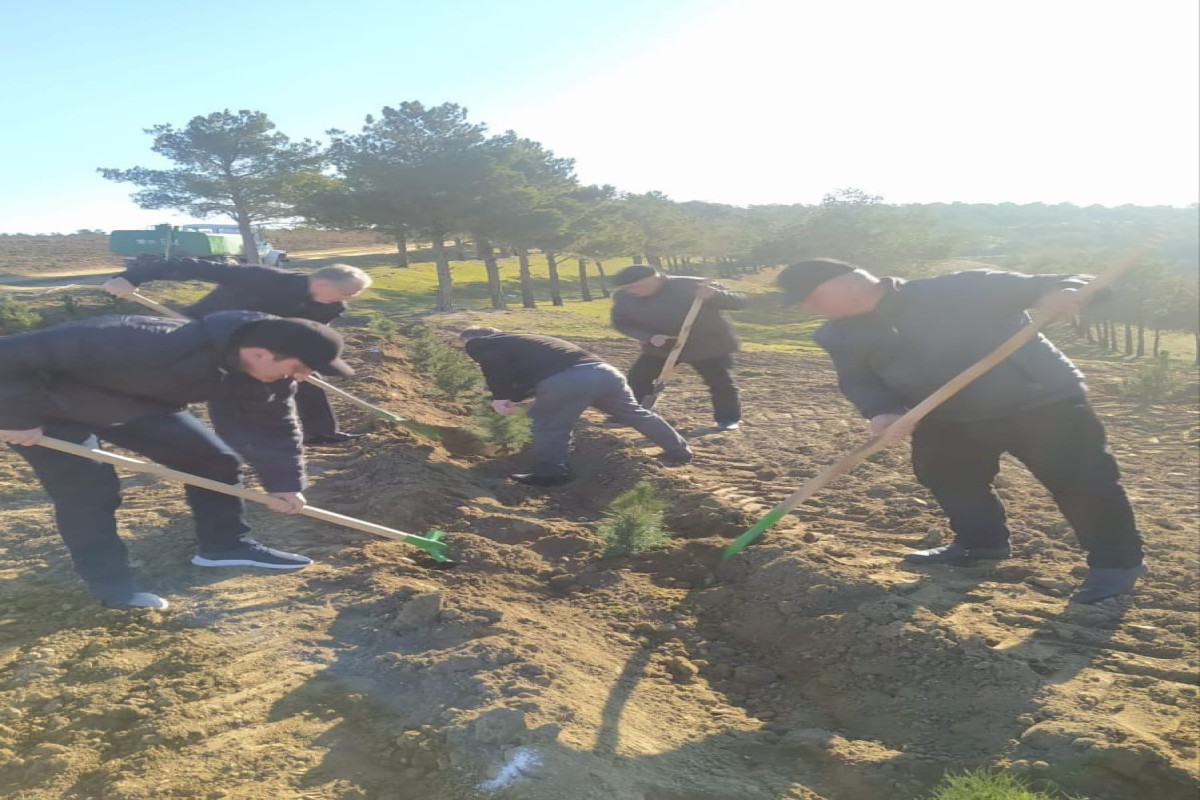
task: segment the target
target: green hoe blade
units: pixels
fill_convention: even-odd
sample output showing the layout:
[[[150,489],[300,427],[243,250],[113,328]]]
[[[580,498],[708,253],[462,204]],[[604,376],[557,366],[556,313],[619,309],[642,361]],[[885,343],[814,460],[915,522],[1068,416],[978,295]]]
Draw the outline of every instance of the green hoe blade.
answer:
[[[444,540],[446,532],[436,529],[431,529],[423,536],[410,535],[407,539],[408,543],[425,551],[437,562],[451,564],[455,561],[447,555],[447,544]]]
[[[760,535],[779,521],[788,512],[784,509],[778,508],[767,513],[754,525],[748,529],[722,550],[722,559],[726,559],[736,554],[756,540]]]

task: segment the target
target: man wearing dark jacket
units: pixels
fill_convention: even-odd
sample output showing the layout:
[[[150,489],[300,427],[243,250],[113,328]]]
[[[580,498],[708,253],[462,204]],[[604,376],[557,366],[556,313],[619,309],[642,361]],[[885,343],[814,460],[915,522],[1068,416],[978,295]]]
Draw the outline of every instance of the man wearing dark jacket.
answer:
[[[108,280],[102,287],[116,296],[127,297],[142,284],[156,280],[175,281],[200,281],[218,284],[217,288],[184,310],[185,315],[194,319],[216,311],[237,310],[257,311],[281,317],[301,318],[329,324],[346,310],[348,300],[370,286],[371,276],[359,269],[345,264],[333,264],[309,274],[271,267],[220,264],[193,258],[165,258],[141,256],[129,261],[125,271]],[[338,430],[336,419],[324,391],[303,381],[297,387],[295,401],[304,431],[304,443],[310,445],[336,444],[360,438],[366,434],[351,434]]]
[[[277,511],[295,514],[304,508],[304,469],[292,400],[296,380],[314,371],[342,375],[353,374],[340,358],[342,340],[334,330],[310,320],[278,318],[255,312],[225,311],[193,321],[134,316],[102,317],[0,338],[0,438],[29,462],[54,503],[57,524],[77,570],[95,597],[115,608],[167,608],[166,600],[142,590],[133,579],[124,545],[116,531],[115,512],[120,503],[120,485],[111,465],[37,446],[43,435],[95,447],[99,439],[143,455],[170,468],[233,485],[239,485],[239,452],[254,466]],[[242,499],[190,486],[185,492],[195,520],[199,552],[191,561],[198,566],[240,565],[294,570],[312,563],[308,558],[267,548],[250,539]],[[219,438],[184,409],[189,403],[207,401]]]
[[[1022,461],[1053,496],[1087,554],[1089,573],[1072,600],[1090,604],[1130,591],[1144,571],[1141,538],[1114,459],[1106,447],[1104,429],[1087,401],[1081,372],[1041,334],[935,409],[911,431],[896,426],[898,418],[964,369],[977,362],[1029,322],[1028,309],[1047,319],[1079,313],[1078,289],[1087,283],[1087,276],[1035,275],[979,270],[908,281],[876,277],[841,261],[814,260],[788,266],[777,276],[786,306],[798,306],[829,318],[815,336],[832,357],[841,390],[870,422],[871,433],[893,443],[912,436],[912,461],[917,480],[930,489],[949,519],[955,540],[946,546],[906,554],[910,562],[959,564],[1009,557],[1010,547],[1004,507],[991,486],[1005,451]]]
[[[595,355],[561,339],[541,335],[504,333],[494,328],[480,327],[463,330],[458,337],[469,356],[481,366],[496,413],[511,414],[517,410],[517,403],[529,397],[536,398],[529,412],[532,423],[532,450],[535,460],[533,471],[510,476],[518,482],[540,486],[562,485],[570,480],[568,459],[574,424],[588,407],[595,407],[617,421],[632,427],[664,449],[660,458],[669,465],[682,465],[691,462],[692,454],[686,442],[664,419],[637,404],[622,374]]]
[[[633,265],[618,272],[611,281],[621,289],[615,294],[611,314],[613,328],[641,342],[642,352],[628,371],[628,379],[638,403],[652,392],[653,383],[661,372],[690,307],[698,294],[704,300],[678,360],[695,369],[710,390],[717,430],[736,430],[740,424],[741,412],[738,389],[732,379],[732,354],[739,349],[738,341],[724,312],[745,308],[746,297],[696,277],[664,275],[649,265]]]

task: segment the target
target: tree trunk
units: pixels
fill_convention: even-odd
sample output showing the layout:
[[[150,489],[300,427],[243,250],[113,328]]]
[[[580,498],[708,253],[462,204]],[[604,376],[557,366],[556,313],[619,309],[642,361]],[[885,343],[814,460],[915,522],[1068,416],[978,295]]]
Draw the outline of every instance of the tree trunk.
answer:
[[[580,257],[577,258],[582,299],[585,302],[591,302],[593,299],[588,281],[587,268],[587,259]]]
[[[1134,352],[1133,333],[1133,327],[1129,322],[1124,322],[1125,356],[1132,356]]]
[[[261,263],[256,242],[256,238],[249,218],[238,215],[235,218],[238,225],[242,240],[242,255],[244,263],[257,265]]]
[[[656,269],[661,271],[662,265],[662,261],[660,257],[656,255],[647,255],[647,259],[648,263]]]
[[[1107,328],[1105,322],[1097,322],[1096,327],[1097,331],[1096,338],[1099,345],[1102,349],[1107,349]]]
[[[1118,342],[1116,326],[1114,321],[1110,319],[1107,321],[1108,327],[1109,346],[1110,352],[1116,353],[1120,351],[1120,347]]]
[[[433,239],[433,245],[438,283],[435,306],[435,311],[442,313],[450,312],[453,308],[452,295],[452,276],[443,235],[435,232]]]
[[[1161,329],[1155,326],[1153,338],[1153,348],[1152,353],[1154,358],[1157,359],[1160,351],[1160,347]]]
[[[455,253],[454,259],[460,261],[465,260],[464,245],[463,240],[459,237],[453,238]]]
[[[600,259],[595,261],[599,276],[600,289],[604,298],[609,298],[611,294],[607,284],[607,278],[603,263]]]
[[[1145,327],[1144,323],[1139,322],[1137,326],[1137,342],[1136,355],[1140,358],[1146,355]]]
[[[632,257],[634,265],[643,265],[643,256],[639,255],[633,255]]]
[[[397,247],[397,267],[402,268],[409,268],[408,251],[407,244],[408,246],[407,228],[402,222],[395,227],[394,236]]]
[[[528,251],[522,247],[517,253],[519,264],[519,277],[521,286],[522,298],[522,305],[526,308],[537,308],[533,290]]]
[[[499,266],[491,243],[482,237],[476,237],[476,246],[480,257],[484,261],[492,307],[494,309],[506,309],[507,306],[500,277]]]
[[[563,306],[564,304],[561,294],[560,281],[555,251],[547,250],[545,254],[547,260],[550,282],[552,306]]]

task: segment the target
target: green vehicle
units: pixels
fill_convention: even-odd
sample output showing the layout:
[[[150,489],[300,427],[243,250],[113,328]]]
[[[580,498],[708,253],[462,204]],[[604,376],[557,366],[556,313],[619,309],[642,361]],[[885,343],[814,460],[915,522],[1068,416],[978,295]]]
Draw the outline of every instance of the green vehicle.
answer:
[[[183,256],[223,262],[231,259],[245,263],[242,253],[242,238],[236,225],[223,225],[194,224],[175,226],[165,224],[142,230],[113,230],[110,235],[110,251],[119,255],[129,257],[140,255]],[[275,249],[263,239],[261,231],[256,231],[256,243],[261,264],[275,267],[288,260],[286,252]]]

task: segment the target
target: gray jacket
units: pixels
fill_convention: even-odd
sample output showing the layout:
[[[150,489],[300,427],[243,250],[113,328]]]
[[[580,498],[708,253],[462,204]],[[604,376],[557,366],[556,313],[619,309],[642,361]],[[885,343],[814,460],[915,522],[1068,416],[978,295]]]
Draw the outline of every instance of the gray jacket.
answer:
[[[815,334],[816,341],[832,355],[842,393],[868,418],[887,413],[904,413],[963,370],[982,358],[1031,321],[1026,311],[1045,294],[1065,288],[1078,288],[1087,283],[1087,276],[1043,275],[977,270],[908,281],[885,277],[886,294],[871,313],[828,321]],[[1040,334],[1000,364],[974,381],[933,411],[929,417],[964,421],[1004,416],[1086,393],[1082,373],[1048,340]]]
[[[674,343],[670,342],[661,347],[652,346],[648,341],[653,335],[677,336],[703,278],[684,276],[665,276],[665,281],[659,292],[647,297],[636,297],[619,291],[615,294],[611,315],[612,324],[618,331],[641,342],[643,353],[663,358],[667,357]],[[745,296],[713,283],[718,293],[703,304],[697,315],[690,335],[681,353],[680,361],[687,363],[728,355],[739,350],[739,343],[723,311],[743,309],[746,304]]]

